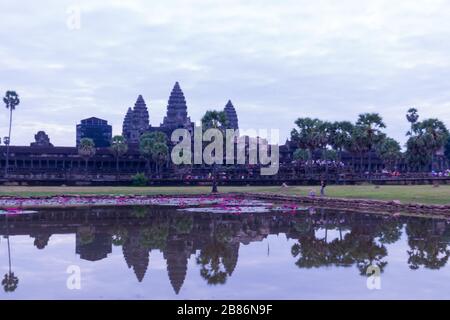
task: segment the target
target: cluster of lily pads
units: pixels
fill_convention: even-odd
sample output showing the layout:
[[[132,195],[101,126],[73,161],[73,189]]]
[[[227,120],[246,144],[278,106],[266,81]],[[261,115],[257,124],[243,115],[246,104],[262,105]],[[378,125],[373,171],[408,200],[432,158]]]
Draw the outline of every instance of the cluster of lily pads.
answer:
[[[297,213],[300,211],[305,211],[310,209],[305,207],[290,203],[278,204],[256,200],[238,199],[234,199],[232,202],[225,198],[221,198],[221,201],[210,206],[198,206],[187,208],[180,208],[177,210],[192,212],[215,213],[219,214],[228,213],[238,214],[243,213],[255,213],[282,212]]]
[[[179,210],[193,212],[218,213],[263,213],[272,211],[287,212],[296,212],[308,209],[292,204],[274,204],[261,200],[232,196],[187,196],[183,197],[175,196],[105,196],[95,195],[91,196],[87,195],[60,195],[62,196],[42,197],[27,197],[23,198],[15,197],[0,197],[0,214],[11,214],[32,213],[35,211],[25,210],[27,208],[31,208],[35,209],[39,208],[85,206],[144,206],[148,205],[157,206],[171,206],[175,207]]]

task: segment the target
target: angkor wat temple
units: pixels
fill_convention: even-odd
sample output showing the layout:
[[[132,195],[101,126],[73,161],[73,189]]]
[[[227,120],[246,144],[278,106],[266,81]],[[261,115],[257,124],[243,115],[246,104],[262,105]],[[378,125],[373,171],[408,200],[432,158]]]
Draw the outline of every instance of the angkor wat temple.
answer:
[[[169,138],[175,129],[183,128],[192,132],[194,125],[189,116],[188,116],[186,100],[183,92],[178,82],[176,82],[170,94],[167,107],[167,113],[159,127],[153,127],[150,125],[148,109],[143,97],[139,95],[133,108],[129,108],[125,116],[123,123],[122,135],[124,136],[129,143],[138,143],[141,135],[146,132],[157,131],[164,132]],[[231,101],[228,101],[224,109],[229,123],[228,128],[238,129],[238,120],[236,111]]]
[[[5,177],[6,155],[6,146],[0,146],[0,183],[29,184],[52,184],[56,185],[67,184],[130,184],[132,175],[141,172],[147,172],[153,183],[177,184],[186,182],[186,177],[195,178],[197,182],[206,182],[211,171],[211,167],[206,165],[178,166],[172,165],[170,161],[162,165],[161,173],[157,174],[148,172],[147,160],[140,153],[138,144],[140,136],[145,132],[160,131],[165,133],[169,139],[173,130],[180,128],[188,129],[192,133],[194,125],[189,116],[185,96],[178,82],[176,82],[169,96],[166,115],[159,126],[151,126],[148,108],[142,95],[138,96],[133,108],[128,108],[123,121],[122,133],[129,145],[128,152],[117,160],[110,148],[106,146],[107,140],[111,135],[111,127],[106,120],[93,117],[81,121],[77,128],[77,144],[82,137],[91,137],[99,143],[103,147],[97,147],[94,155],[88,158],[84,158],[79,154],[76,146],[53,146],[48,135],[40,130],[35,136],[35,141],[28,146],[19,146],[11,145],[7,177]],[[227,183],[242,184],[262,183],[267,184],[280,184],[287,179],[300,179],[295,183],[301,183],[306,181],[303,168],[293,163],[293,154],[297,147],[289,141],[279,147],[279,157],[280,168],[278,176],[260,177],[260,165],[228,165],[220,168],[220,176],[227,178]],[[236,110],[231,101],[228,101],[223,109],[227,117],[228,123],[228,128],[236,129],[240,128]],[[345,163],[356,168],[360,171],[367,169],[368,156],[364,155],[362,161],[345,152],[342,159]],[[374,154],[372,160],[372,167],[374,171],[383,169],[383,162]],[[250,140],[255,138],[246,137],[246,156],[248,156]],[[336,174],[336,168],[327,168],[327,174]],[[191,179],[189,183],[195,183]],[[320,157],[319,153],[316,158]]]

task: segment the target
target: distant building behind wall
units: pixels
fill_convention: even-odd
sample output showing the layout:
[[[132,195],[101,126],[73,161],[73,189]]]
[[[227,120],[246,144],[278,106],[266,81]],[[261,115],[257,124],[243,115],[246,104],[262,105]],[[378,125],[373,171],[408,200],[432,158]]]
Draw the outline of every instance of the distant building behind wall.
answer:
[[[112,135],[112,126],[105,120],[94,117],[81,120],[81,123],[76,126],[76,144],[78,148],[81,139],[86,138],[91,138],[94,142],[96,147],[109,147],[111,143]]]

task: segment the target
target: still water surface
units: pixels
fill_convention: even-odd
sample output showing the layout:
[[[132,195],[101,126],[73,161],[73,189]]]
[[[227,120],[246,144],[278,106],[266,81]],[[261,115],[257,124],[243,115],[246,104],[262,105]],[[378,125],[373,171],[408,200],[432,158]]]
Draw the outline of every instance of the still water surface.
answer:
[[[443,220],[406,217],[391,217],[320,209],[297,212],[279,212],[238,214],[226,213],[182,212],[173,207],[148,206],[72,209],[47,209],[31,215],[0,216],[0,263],[3,288],[0,293],[1,299],[226,299],[394,299],[399,298],[450,299],[450,269],[447,263],[450,255],[450,223]],[[366,271],[371,264],[380,270],[380,289],[368,290]],[[80,289],[68,289],[68,279],[73,280],[80,269]],[[371,287],[377,287],[377,282],[369,281]],[[69,282],[69,288],[77,282]]]

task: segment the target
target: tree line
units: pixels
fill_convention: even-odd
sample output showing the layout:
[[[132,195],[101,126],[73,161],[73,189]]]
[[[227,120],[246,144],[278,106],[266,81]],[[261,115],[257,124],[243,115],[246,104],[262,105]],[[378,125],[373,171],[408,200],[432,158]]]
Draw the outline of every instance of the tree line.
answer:
[[[360,114],[355,122],[345,121],[330,122],[315,118],[298,118],[295,122],[296,127],[291,130],[291,140],[297,148],[294,154],[294,160],[302,160],[311,165],[315,152],[319,151],[320,159],[326,161],[333,160],[341,162],[343,150],[347,152],[352,156],[354,169],[356,157],[360,158],[360,171],[363,166],[363,157],[368,156],[368,174],[372,173],[372,159],[374,155],[378,156],[383,162],[387,169],[395,170],[396,164],[400,161],[407,163],[409,171],[425,171],[434,169],[434,158],[438,150],[445,149],[446,156],[450,158],[450,139],[449,131],[441,120],[434,118],[426,119],[419,121],[418,109],[412,108],[406,112],[406,119],[410,124],[410,128],[406,134],[408,138],[403,152],[400,143],[393,138],[387,136],[384,130],[386,126],[381,116],[377,113],[366,113]]]

